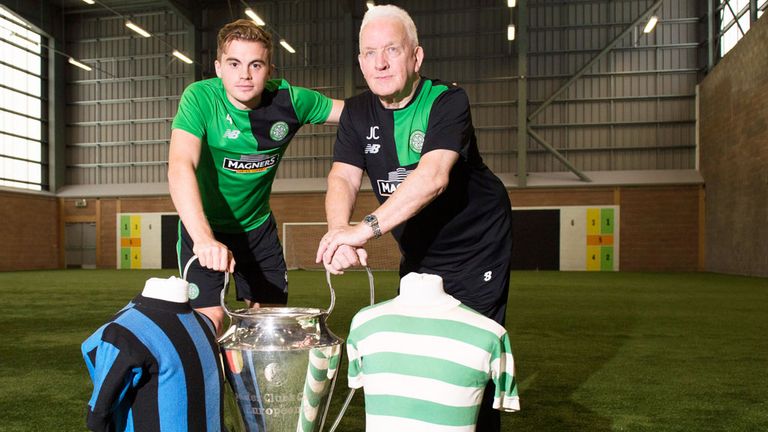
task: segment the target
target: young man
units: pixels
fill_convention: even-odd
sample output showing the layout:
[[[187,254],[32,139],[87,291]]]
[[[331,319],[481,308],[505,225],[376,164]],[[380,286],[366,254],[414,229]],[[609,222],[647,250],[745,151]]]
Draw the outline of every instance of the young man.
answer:
[[[340,122],[334,150],[334,161],[328,180],[326,211],[329,230],[319,245],[316,259],[334,274],[365,261],[368,256],[363,248],[367,241],[391,230],[402,251],[400,277],[412,272],[434,274],[443,277],[445,291],[466,305],[503,325],[507,303],[512,242],[511,235],[511,206],[505,186],[484,164],[478,150],[466,93],[458,87],[418,75],[425,54],[419,45],[415,25],[406,12],[394,6],[375,6],[367,12],[361,25],[359,64],[370,90],[347,100]],[[368,175],[380,206],[369,213],[360,224],[350,225],[350,219],[364,170]],[[476,430],[497,432],[500,428],[499,413],[491,409],[493,395],[487,391]]]
[[[173,123],[169,155],[169,186],[172,199],[180,217],[178,253],[181,269],[194,254],[199,258],[189,270],[188,280],[200,290],[191,289],[190,300],[193,307],[211,318],[220,334],[224,316],[219,300],[225,271],[233,273],[239,299],[244,299],[250,308],[263,304],[285,304],[287,300],[287,273],[274,219],[269,206],[269,196],[279,162],[291,139],[301,126],[308,123],[337,124],[344,102],[330,99],[314,91],[292,86],[284,80],[269,78],[274,67],[271,63],[272,41],[270,35],[251,21],[241,19],[226,25],[219,32],[215,66],[217,77],[191,84],[183,94]]]

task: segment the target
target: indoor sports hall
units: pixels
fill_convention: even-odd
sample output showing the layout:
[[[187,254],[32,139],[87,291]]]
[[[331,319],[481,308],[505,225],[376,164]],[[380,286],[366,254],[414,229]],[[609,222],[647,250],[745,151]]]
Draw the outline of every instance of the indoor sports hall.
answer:
[[[768,431],[768,138],[768,0],[391,0],[413,17],[424,56],[419,75],[439,79],[466,92],[479,153],[486,166],[502,181],[512,206],[512,257],[505,325],[514,358],[520,412],[501,413],[502,431]],[[217,76],[217,31],[238,18],[251,20],[272,35],[272,76],[340,101],[369,90],[361,70],[360,29],[365,11],[388,2],[353,0],[0,0],[0,273],[0,431],[84,431],[93,386],[80,345],[143,290],[148,279],[181,276],[177,248],[181,221],[169,189],[169,154],[172,126],[186,87]],[[366,244],[371,276],[359,265],[329,279],[315,255],[328,226],[326,216],[327,178],[334,161],[337,126],[306,124],[280,155],[269,202],[286,262],[290,307],[333,308],[325,324],[338,338],[347,339],[353,317],[363,308],[398,296],[401,250],[389,233]],[[364,431],[367,400],[359,389],[346,406],[348,359],[342,354],[322,430]],[[378,205],[375,187],[394,193],[403,180],[393,171],[388,182],[363,180],[350,220],[357,225]],[[231,391],[228,387],[223,414],[231,431],[242,430]],[[229,288],[226,301],[232,309],[244,307]],[[242,170],[264,169],[243,158]]]

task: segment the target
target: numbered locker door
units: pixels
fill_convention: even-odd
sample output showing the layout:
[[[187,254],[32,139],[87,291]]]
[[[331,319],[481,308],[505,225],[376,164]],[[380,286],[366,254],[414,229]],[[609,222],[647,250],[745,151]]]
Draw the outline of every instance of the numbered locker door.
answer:
[[[142,268],[149,269],[158,269],[162,267],[162,226],[161,219],[162,215],[157,213],[150,213],[146,214],[142,214],[141,221],[141,246]]]
[[[582,271],[586,269],[586,255],[587,251],[584,245],[587,230],[586,213],[584,207],[563,207],[560,211],[560,271]]]

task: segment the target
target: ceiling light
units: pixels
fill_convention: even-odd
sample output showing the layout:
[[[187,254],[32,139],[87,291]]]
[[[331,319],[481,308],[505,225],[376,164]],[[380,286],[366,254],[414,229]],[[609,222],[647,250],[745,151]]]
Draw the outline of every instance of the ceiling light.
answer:
[[[0,24],[0,37],[5,39],[11,41],[11,37],[20,40],[22,45],[26,45],[28,43],[34,46],[40,46],[40,42],[18,33],[5,27]],[[32,36],[38,36],[33,33]],[[17,41],[13,43],[18,43]]]
[[[515,38],[515,25],[513,24],[509,24],[507,31],[507,37],[508,41],[513,41]]]
[[[95,4],[95,0],[82,0],[86,3],[90,5],[91,5]]]
[[[143,37],[147,38],[151,37],[151,34],[147,32],[147,31],[133,23],[131,20],[125,22],[126,27],[127,27]]]
[[[192,64],[194,62],[191,59],[179,51],[178,50],[174,50],[173,53],[174,56],[178,58],[182,61],[188,64]]]
[[[655,27],[658,21],[658,17],[656,15],[652,15],[654,16],[651,16],[643,31],[645,33],[650,33]]]
[[[257,25],[262,26],[266,24],[264,20],[259,17],[251,8],[247,8],[246,10],[245,8],[245,14],[254,21]]]
[[[516,0],[507,0],[507,4],[509,8],[513,8],[516,7]]]
[[[293,54],[295,53],[295,49],[284,39],[280,39],[280,45],[284,47],[289,53]]]
[[[78,61],[71,57],[69,57],[68,62],[73,65],[87,71],[91,71],[93,69],[92,68]]]

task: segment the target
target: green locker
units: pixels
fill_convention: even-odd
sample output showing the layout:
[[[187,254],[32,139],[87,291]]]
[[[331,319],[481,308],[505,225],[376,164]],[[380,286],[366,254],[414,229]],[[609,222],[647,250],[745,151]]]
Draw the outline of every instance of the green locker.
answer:
[[[614,233],[614,208],[602,208],[601,211],[601,234],[605,235]]]
[[[120,218],[120,236],[126,238],[132,237],[131,236],[131,229],[130,222],[131,224],[130,216],[128,215],[122,215]]]
[[[611,246],[601,246],[600,249],[600,271],[614,271],[614,248]]]
[[[131,267],[131,248],[129,247],[124,247],[122,248],[121,249],[121,263],[119,268],[124,269],[130,269]]]

